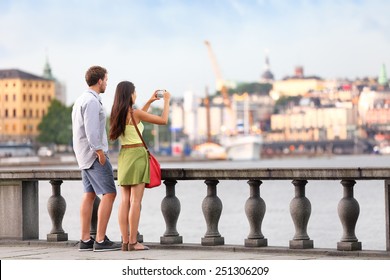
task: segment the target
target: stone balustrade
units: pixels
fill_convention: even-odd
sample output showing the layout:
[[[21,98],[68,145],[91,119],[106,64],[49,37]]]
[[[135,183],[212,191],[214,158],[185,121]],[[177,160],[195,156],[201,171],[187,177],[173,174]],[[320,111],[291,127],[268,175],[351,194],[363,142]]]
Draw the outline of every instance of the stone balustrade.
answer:
[[[307,249],[314,248],[314,242],[310,238],[307,229],[311,213],[311,202],[305,195],[306,184],[311,180],[327,180],[340,185],[343,189],[343,195],[340,199],[337,210],[343,230],[340,240],[337,244],[337,250],[346,251],[362,250],[362,244],[355,235],[355,227],[358,221],[360,209],[358,201],[354,197],[354,184],[360,180],[384,180],[384,201],[379,203],[385,203],[385,219],[386,251],[390,251],[390,168],[319,168],[223,169],[187,169],[174,168],[162,170],[163,183],[166,189],[166,195],[161,203],[161,210],[165,221],[166,229],[160,239],[160,244],[183,244],[183,238],[177,230],[177,222],[180,214],[181,202],[175,194],[175,187],[178,181],[189,180],[202,180],[207,188],[207,194],[202,203],[202,209],[207,227],[207,231],[201,241],[201,245],[224,245],[224,237],[219,233],[218,225],[222,212],[223,203],[218,196],[218,184],[220,180],[246,180],[248,185],[248,198],[245,204],[245,213],[251,228],[243,244],[248,247],[261,247],[268,246],[267,240],[262,233],[262,221],[266,214],[266,202],[262,199],[260,189],[264,180],[290,180],[295,190],[295,194],[290,203],[290,212],[295,229],[295,233],[289,244],[289,249]],[[52,194],[48,202],[48,209],[52,224],[52,229],[47,235],[47,241],[68,241],[68,236],[62,227],[62,220],[66,212],[66,201],[61,195],[61,186],[63,181],[74,180],[81,180],[81,174],[79,170],[51,170],[40,170],[0,171],[0,239],[16,239],[23,240],[39,238],[39,230],[38,223],[39,219],[38,202],[39,181],[50,181],[52,188]],[[99,202],[97,198],[92,222],[91,235],[96,231],[96,212]]]

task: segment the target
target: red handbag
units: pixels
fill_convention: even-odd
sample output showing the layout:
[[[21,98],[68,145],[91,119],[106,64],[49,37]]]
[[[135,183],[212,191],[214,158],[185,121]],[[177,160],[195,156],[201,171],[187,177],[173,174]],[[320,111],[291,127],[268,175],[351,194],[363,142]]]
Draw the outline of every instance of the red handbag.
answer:
[[[145,185],[146,188],[153,188],[161,185],[161,170],[160,165],[157,159],[148,151],[149,155],[150,176],[150,183]]]
[[[152,188],[157,187],[161,185],[161,169],[160,164],[156,158],[151,154],[134,120],[133,113],[133,111],[131,111],[131,116],[133,124],[148,154],[149,161],[150,175],[150,183],[146,184],[145,183],[145,188]]]

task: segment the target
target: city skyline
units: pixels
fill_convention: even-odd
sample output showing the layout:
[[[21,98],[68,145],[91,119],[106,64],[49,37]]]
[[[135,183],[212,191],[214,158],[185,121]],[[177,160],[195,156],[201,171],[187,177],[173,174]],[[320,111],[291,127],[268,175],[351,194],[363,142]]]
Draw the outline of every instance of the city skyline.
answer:
[[[215,77],[204,41],[210,41],[224,79],[247,82],[258,81],[265,68],[265,49],[269,50],[271,70],[277,80],[293,75],[295,66],[303,66],[305,75],[315,75],[326,79],[347,78],[377,77],[382,64],[389,65],[390,61],[386,51],[390,46],[390,36],[386,32],[390,24],[387,13],[390,9],[390,3],[383,1],[264,1],[179,1],[175,0],[161,1],[81,1],[11,1],[0,1],[0,69],[15,68],[41,76],[47,58],[55,77],[66,85],[68,104],[72,104],[85,88],[84,74],[89,66],[96,64],[106,67],[110,73],[106,93],[102,95],[105,108],[110,111],[116,84],[122,80],[131,80],[136,86],[140,105],[151,95],[154,89],[166,88],[176,97],[182,96],[189,89],[202,96],[207,85],[211,93],[215,90]]]

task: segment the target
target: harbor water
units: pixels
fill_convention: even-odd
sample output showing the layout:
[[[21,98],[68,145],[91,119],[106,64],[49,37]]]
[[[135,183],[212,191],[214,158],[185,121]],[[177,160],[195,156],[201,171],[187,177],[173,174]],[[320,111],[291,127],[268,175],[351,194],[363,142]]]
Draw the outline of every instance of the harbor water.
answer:
[[[342,235],[342,227],[337,212],[337,206],[343,195],[343,188],[339,181],[322,181],[309,181],[306,187],[306,196],[311,202],[312,211],[307,230],[309,236],[314,242],[314,248],[335,248]],[[198,162],[170,162],[162,163],[162,168],[219,168],[223,169],[246,168],[280,168],[317,167],[321,168],[336,167],[388,167],[390,163],[390,156],[368,155],[358,155],[356,156],[338,156],[303,158],[282,158],[243,162],[228,161]],[[381,180],[375,181],[357,181],[354,190],[354,195],[360,206],[360,213],[355,232],[357,237],[362,243],[363,250],[386,250],[385,236],[384,182]],[[294,187],[290,181],[265,181],[261,184],[260,193],[266,204],[266,212],[262,225],[262,233],[267,240],[269,246],[280,246],[287,247],[295,232],[289,209],[289,205],[294,196]],[[246,180],[225,180],[218,183],[217,193],[223,204],[223,208],[219,224],[219,232],[225,239],[225,244],[243,244],[249,233],[249,224],[245,214],[244,205],[249,196],[249,187]],[[206,224],[201,208],[202,202],[207,193],[207,187],[202,180],[197,181],[178,181],[176,188],[176,194],[181,204],[181,211],[177,225],[177,230],[183,238],[183,242],[200,244],[202,238],[206,232]],[[165,224],[161,209],[161,202],[165,195],[165,186],[145,190],[139,230],[143,236],[145,242],[158,242],[165,231]],[[70,240],[78,240],[80,235],[79,208],[82,195],[82,181],[63,181],[61,193],[67,202],[67,207],[63,222],[63,228]],[[46,234],[50,232],[51,226],[50,218],[47,211],[47,202],[51,194],[51,186],[48,181],[40,181],[39,193],[40,207],[40,219],[39,223],[40,239],[46,239]],[[120,192],[118,186],[118,195],[116,199],[108,227],[107,234],[111,240],[120,240],[121,237],[118,224],[118,209],[120,198]]]

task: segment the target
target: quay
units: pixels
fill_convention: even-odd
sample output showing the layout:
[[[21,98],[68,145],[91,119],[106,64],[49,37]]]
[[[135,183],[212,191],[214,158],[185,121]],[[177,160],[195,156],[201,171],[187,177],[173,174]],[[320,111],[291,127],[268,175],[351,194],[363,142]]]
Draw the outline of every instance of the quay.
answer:
[[[279,260],[328,259],[374,259],[383,260],[390,259],[390,168],[289,168],[217,169],[163,168],[162,174],[166,195],[161,202],[161,211],[164,218],[166,229],[161,235],[159,243],[145,242],[152,250],[140,252],[78,252],[78,241],[68,240],[68,235],[62,227],[62,220],[66,212],[66,203],[60,189],[67,186],[64,182],[81,180],[81,172],[77,169],[58,170],[54,169],[20,170],[0,170],[0,259],[93,259],[110,259],[114,260],[127,259],[271,259]],[[310,222],[311,202],[305,194],[306,184],[312,180],[326,180],[333,184],[339,184],[343,190],[343,194],[339,201],[337,210],[342,228],[341,237],[335,248],[316,248],[306,228]],[[382,180],[384,188],[383,200],[376,203],[385,203],[385,250],[364,250],[362,246],[363,240],[359,240],[355,234],[355,227],[360,214],[359,202],[355,199],[353,191],[356,181]],[[294,192],[289,207],[295,230],[288,247],[269,246],[267,238],[262,232],[262,221],[266,213],[266,203],[260,194],[261,185],[268,180],[287,180],[291,182]],[[248,198],[245,204],[245,214],[251,227],[242,245],[233,245],[227,244],[217,228],[222,212],[222,202],[217,193],[219,180],[239,180],[238,186],[248,193]],[[186,180],[203,181],[207,193],[202,203],[202,209],[207,229],[199,244],[183,244],[183,238],[177,230],[177,225],[182,203],[175,193],[175,187],[178,181]],[[39,226],[38,195],[40,181],[50,181],[53,193],[48,202],[48,210],[52,225],[46,240],[39,240]],[[91,221],[91,236],[96,228],[96,218]],[[99,204],[99,199],[96,200],[96,210]]]
[[[274,247],[270,246],[258,248],[253,248],[237,245],[204,246],[197,244],[178,244],[164,245],[157,243],[144,243],[151,248],[146,251],[138,251],[124,252],[120,251],[100,252],[92,252],[94,251],[82,252],[78,252],[78,241],[52,242],[48,242],[43,240],[35,241],[16,241],[0,241],[0,260],[390,260],[390,253],[386,251],[375,250],[353,251],[340,251],[333,249],[290,249],[283,247]]]

